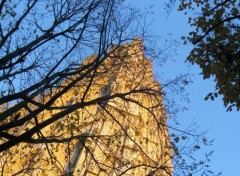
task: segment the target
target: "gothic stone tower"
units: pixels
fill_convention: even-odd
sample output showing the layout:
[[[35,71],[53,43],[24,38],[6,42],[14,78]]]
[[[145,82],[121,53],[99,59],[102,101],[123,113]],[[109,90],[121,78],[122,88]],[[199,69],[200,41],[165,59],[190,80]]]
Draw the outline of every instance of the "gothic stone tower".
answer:
[[[166,118],[162,98],[160,85],[153,77],[151,60],[146,58],[143,53],[141,39],[135,39],[132,43],[123,45],[119,47],[113,46],[109,51],[109,55],[98,67],[59,98],[57,99],[52,107],[71,107],[82,102],[84,105],[53,124],[42,129],[42,133],[45,139],[57,139],[50,143],[34,144],[21,143],[20,145],[13,147],[2,156],[2,162],[5,157],[6,164],[4,168],[4,175],[12,175],[18,173],[21,175],[67,175],[78,175],[82,176],[89,175],[133,175],[140,176],[151,175],[168,176],[172,174],[172,157],[168,132],[166,125]],[[38,115],[39,123],[63,111],[65,108],[56,108],[47,110]],[[60,87],[65,87],[82,75],[74,75],[69,79],[62,83]],[[84,61],[80,67],[83,67],[94,61],[96,56],[91,56]],[[45,99],[50,99],[52,94],[59,92],[57,88]],[[23,126],[31,128],[32,123]],[[42,99],[38,97],[39,101],[47,101]],[[23,109],[22,114],[26,113]]]

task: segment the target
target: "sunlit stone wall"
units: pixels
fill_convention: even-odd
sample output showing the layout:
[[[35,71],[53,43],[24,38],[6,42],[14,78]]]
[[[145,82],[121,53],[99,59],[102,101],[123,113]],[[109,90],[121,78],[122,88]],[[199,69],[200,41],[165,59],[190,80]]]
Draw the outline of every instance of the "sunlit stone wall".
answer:
[[[50,176],[61,175],[137,175],[135,176],[156,175],[162,176],[171,175],[172,171],[170,142],[167,128],[166,119],[162,98],[160,85],[153,76],[152,69],[152,63],[150,59],[145,58],[142,48],[142,43],[140,39],[135,39],[132,43],[123,45],[115,51],[113,46],[113,52],[109,56],[97,70],[93,79],[92,79],[91,74],[68,91],[57,100],[52,107],[66,107],[81,102],[83,97],[85,97],[84,102],[94,101],[95,103],[82,107],[53,124],[43,129],[41,134],[43,138],[63,140],[69,138],[75,138],[72,140],[67,140],[63,143],[56,142],[45,144],[27,144],[23,143],[7,151],[2,154],[1,165],[3,170],[3,164],[5,161],[4,170],[4,175],[11,175],[19,173],[19,175],[44,175]],[[40,123],[63,110],[59,109],[45,111],[37,117]],[[117,94],[124,94],[124,96],[117,97],[109,100],[98,102],[96,98],[103,97],[113,96]],[[66,86],[81,75],[76,75],[65,81],[61,86]],[[34,120],[32,123],[26,124],[14,133],[19,133],[23,130],[34,125]],[[84,61],[80,67],[86,65],[92,61],[95,56],[91,56]],[[60,90],[56,89],[44,98],[49,99],[52,95]],[[91,79],[92,81],[89,90],[87,88]],[[38,97],[39,101],[45,101]],[[23,114],[26,113],[23,109]]]

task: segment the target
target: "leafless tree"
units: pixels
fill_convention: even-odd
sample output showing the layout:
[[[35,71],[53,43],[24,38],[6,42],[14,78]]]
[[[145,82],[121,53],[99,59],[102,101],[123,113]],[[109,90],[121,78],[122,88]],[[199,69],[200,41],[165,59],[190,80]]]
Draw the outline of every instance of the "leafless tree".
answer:
[[[143,57],[143,48],[137,49],[142,46],[142,41],[138,38],[131,43],[126,45],[137,36],[145,38],[146,26],[139,25],[139,15],[137,11],[125,5],[122,0],[84,0],[80,1],[70,0],[26,0],[20,1],[2,0],[0,4],[0,87],[0,157],[1,175],[9,174],[17,175],[25,173],[31,175],[38,173],[43,175],[49,171],[56,175],[70,175],[78,169],[78,173],[82,173],[81,169],[76,167],[76,162],[81,159],[84,150],[86,156],[82,166],[85,176],[90,170],[107,175],[117,174],[121,175],[128,174],[135,169],[144,170],[145,175],[171,175],[172,166],[171,161],[173,156],[170,151],[177,148],[170,143],[167,128],[165,112],[162,97],[162,89],[153,77],[150,69],[152,63],[146,59],[139,64],[137,59]],[[156,159],[146,149],[147,143],[159,136],[164,137],[158,145],[163,152]],[[143,137],[144,140],[138,140],[137,136],[141,135],[145,124],[156,130],[149,132],[153,137]],[[110,122],[117,125],[114,131],[109,130],[107,134],[101,132],[101,128]],[[151,120],[136,120],[136,116],[145,115],[150,116]],[[131,143],[133,148],[128,148],[128,152],[124,151],[125,143]],[[142,112],[129,112],[136,106],[140,107]],[[133,157],[129,151],[136,151],[140,155]],[[15,170],[10,168],[15,164],[19,168]],[[140,156],[144,162],[136,161]],[[102,155],[100,160],[98,154],[101,150]],[[65,159],[57,158],[60,154]],[[118,84],[121,79],[125,83]],[[129,64],[134,64],[133,69]],[[68,162],[62,164],[63,160]],[[183,80],[180,76],[178,80]],[[126,73],[121,75],[117,73]]]

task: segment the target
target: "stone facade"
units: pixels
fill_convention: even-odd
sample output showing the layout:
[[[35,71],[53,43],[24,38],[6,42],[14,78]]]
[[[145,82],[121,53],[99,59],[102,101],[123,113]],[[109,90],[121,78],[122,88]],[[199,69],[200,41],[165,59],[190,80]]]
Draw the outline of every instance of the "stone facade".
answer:
[[[20,145],[13,147],[8,151],[4,152],[0,164],[6,163],[4,167],[4,175],[12,175],[18,173],[21,175],[82,175],[98,175],[102,176],[109,175],[137,175],[135,176],[153,175],[166,176],[172,174],[172,155],[167,127],[166,126],[166,117],[159,83],[154,79],[152,71],[152,63],[150,59],[145,58],[142,48],[142,43],[140,39],[136,39],[130,44],[125,44],[115,50],[116,45],[111,48],[112,52],[97,69],[76,84],[58,99],[57,99],[52,107],[63,107],[58,109],[44,111],[38,117],[39,122],[42,122],[55,114],[63,111],[64,107],[70,106],[82,102],[83,98],[86,105],[79,108],[75,111],[51,125],[43,129],[41,135],[48,139],[57,139],[62,140],[71,138],[73,140],[66,140],[64,143],[56,141],[52,143],[44,144],[31,144],[21,143]],[[76,75],[62,83],[60,87],[66,86],[76,79],[80,75]],[[93,61],[96,56],[91,56],[84,61],[80,67],[87,65]],[[21,128],[31,128],[34,122],[23,125],[25,126]],[[51,95],[61,90],[56,88],[46,99],[51,98]],[[88,106],[87,102],[92,102]]]

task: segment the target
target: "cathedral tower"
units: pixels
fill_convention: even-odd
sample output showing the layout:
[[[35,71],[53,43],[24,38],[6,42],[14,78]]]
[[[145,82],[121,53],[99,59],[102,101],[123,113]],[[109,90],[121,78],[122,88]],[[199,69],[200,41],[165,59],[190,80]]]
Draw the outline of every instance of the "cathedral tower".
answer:
[[[79,82],[77,82],[65,93],[58,98],[51,107],[37,116],[39,123],[44,122],[52,117],[64,112],[72,108],[77,109],[56,121],[51,125],[46,127],[41,130],[41,134],[35,136],[36,139],[41,138],[43,143],[22,143],[1,154],[3,159],[6,163],[4,167],[4,175],[12,175],[18,173],[23,176],[25,172],[31,175],[67,175],[81,176],[90,175],[98,175],[102,176],[109,175],[134,175],[139,176],[152,175],[167,176],[172,175],[172,154],[166,120],[160,84],[154,79],[152,68],[152,62],[144,56],[141,39],[137,38],[131,42],[118,47],[114,45],[109,50],[106,58],[99,58],[96,63],[96,56],[94,55],[84,60],[80,67],[83,68],[86,66],[86,71],[71,77],[62,83],[59,87],[51,91],[46,99],[50,99],[52,94],[56,93],[82,76],[86,77]],[[24,124],[23,128],[31,128],[33,123]],[[88,73],[88,67],[95,67],[92,71]],[[35,97],[40,101],[41,97]],[[14,153],[14,157],[9,155]],[[26,113],[23,109],[22,114]]]

